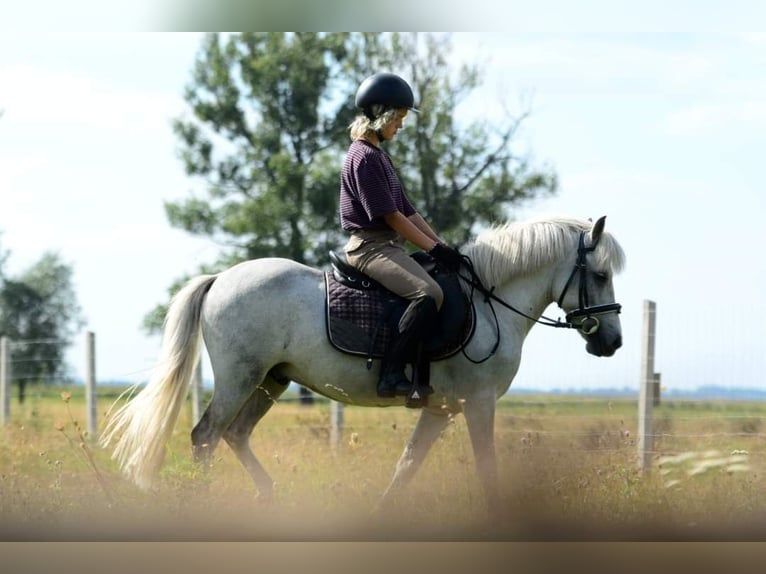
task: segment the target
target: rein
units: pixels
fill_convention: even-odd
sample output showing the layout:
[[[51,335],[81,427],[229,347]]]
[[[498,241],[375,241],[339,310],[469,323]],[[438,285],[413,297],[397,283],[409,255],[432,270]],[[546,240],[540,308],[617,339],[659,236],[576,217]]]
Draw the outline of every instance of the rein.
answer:
[[[600,322],[596,316],[612,312],[620,313],[621,305],[617,303],[606,304],[590,307],[586,280],[587,262],[586,258],[587,254],[595,250],[597,242],[586,248],[584,241],[585,232],[580,232],[577,259],[574,267],[556,303],[560,308],[568,290],[578,271],[580,275],[578,299],[579,307],[567,313],[563,322],[559,319],[554,320],[541,314],[540,318],[532,317],[508,303],[494,294],[495,287],[486,288],[483,284],[475,271],[473,263],[468,256],[463,255],[463,266],[471,273],[469,278],[458,271],[457,275],[467,284],[471,287],[470,299],[471,305],[475,308],[473,297],[474,291],[478,290],[484,297],[484,303],[488,305],[493,315],[496,331],[496,341],[488,355],[479,360],[469,357],[465,350],[465,344],[461,350],[464,356],[471,362],[475,364],[483,363],[495,354],[500,344],[500,328],[497,313],[493,305],[493,301],[515,313],[535,323],[550,327],[561,328],[571,328],[581,330],[584,335],[593,335],[599,330]],[[577,323],[572,320],[583,317],[581,321]]]

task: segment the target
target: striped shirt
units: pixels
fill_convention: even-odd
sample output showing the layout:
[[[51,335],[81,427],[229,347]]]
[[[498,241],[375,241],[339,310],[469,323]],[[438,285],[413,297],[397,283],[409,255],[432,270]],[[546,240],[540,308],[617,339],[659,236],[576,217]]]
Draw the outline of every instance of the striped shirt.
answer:
[[[364,140],[355,140],[350,146],[341,170],[339,211],[342,229],[352,231],[359,229],[388,229],[383,217],[384,215],[397,211],[408,217],[416,213],[411,203],[406,196],[392,161],[386,152]]]

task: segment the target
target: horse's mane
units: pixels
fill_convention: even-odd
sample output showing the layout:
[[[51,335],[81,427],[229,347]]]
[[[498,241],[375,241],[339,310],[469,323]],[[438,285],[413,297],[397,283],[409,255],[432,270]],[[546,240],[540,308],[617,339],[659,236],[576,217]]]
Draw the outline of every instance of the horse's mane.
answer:
[[[593,225],[591,221],[559,216],[504,224],[493,227],[481,233],[474,242],[463,247],[461,251],[470,257],[477,273],[484,284],[489,286],[503,284],[513,277],[527,274],[564,257],[574,257],[580,232],[588,232]],[[611,269],[615,272],[622,270],[625,260],[624,252],[612,235],[605,231],[592,257],[596,268]]]

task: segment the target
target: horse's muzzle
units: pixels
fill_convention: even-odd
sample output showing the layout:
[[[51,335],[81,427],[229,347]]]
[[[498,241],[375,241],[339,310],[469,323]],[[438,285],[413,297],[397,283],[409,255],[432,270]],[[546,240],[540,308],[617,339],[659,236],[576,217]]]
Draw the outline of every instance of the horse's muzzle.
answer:
[[[622,336],[618,334],[610,340],[606,340],[602,337],[596,336],[587,340],[586,349],[589,354],[600,357],[612,357],[618,349],[622,346]]]

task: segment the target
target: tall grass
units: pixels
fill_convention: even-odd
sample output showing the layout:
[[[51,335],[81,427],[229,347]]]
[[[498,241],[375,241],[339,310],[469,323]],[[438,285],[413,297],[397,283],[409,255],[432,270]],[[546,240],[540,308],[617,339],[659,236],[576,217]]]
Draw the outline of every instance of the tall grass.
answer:
[[[763,476],[765,453],[762,430],[766,405],[759,403],[709,402],[667,402],[656,411],[657,451],[652,472],[641,476],[636,465],[636,401],[561,397],[505,397],[499,404],[495,436],[502,484],[501,521],[489,525],[464,420],[456,416],[433,449],[421,470],[391,512],[381,516],[372,512],[416,421],[417,412],[402,408],[372,409],[346,407],[343,442],[336,450],[329,445],[330,405],[324,401],[308,407],[288,400],[278,403],[251,436],[254,451],[277,483],[275,504],[265,507],[258,502],[249,476],[223,442],[217,449],[210,473],[204,473],[190,461],[190,408],[185,408],[171,438],[159,489],[146,494],[121,478],[107,452],[99,450],[80,428],[86,411],[81,395],[33,397],[20,409],[15,403],[11,424],[0,432],[0,539],[71,540],[339,540],[424,539],[507,540],[758,539],[762,530],[751,528],[766,510]],[[115,398],[107,395],[98,409],[103,414]]]

